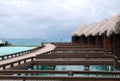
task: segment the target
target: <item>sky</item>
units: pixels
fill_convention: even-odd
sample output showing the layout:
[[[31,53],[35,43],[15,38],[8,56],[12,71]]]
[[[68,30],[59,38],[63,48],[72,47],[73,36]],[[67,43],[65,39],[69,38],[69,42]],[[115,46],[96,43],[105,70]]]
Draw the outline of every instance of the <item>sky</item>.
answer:
[[[0,0],[0,37],[3,38],[34,38],[51,39],[64,39],[62,40],[70,39],[71,35],[71,32],[75,31],[77,28],[84,24],[89,24],[93,22],[98,22],[103,19],[106,18],[110,18],[115,15],[118,14],[120,14],[120,0]]]

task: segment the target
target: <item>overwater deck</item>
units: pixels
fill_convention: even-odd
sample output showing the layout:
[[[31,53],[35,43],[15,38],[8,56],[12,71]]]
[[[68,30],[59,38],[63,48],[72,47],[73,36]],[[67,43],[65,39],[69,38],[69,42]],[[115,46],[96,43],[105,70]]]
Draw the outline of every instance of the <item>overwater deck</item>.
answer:
[[[45,44],[44,47],[40,48],[42,47],[39,47],[36,49],[25,51],[15,54],[5,55],[1,56],[2,60],[0,60],[0,67],[4,67],[2,68],[5,69],[5,64],[7,66],[8,65],[16,62],[21,60],[21,62],[24,58],[25,59],[31,58],[34,57],[39,54],[41,54],[52,50],[56,47],[54,45],[50,44]],[[9,58],[6,59],[2,59],[6,57],[7,57]],[[30,60],[31,59],[29,59],[29,60]]]
[[[116,56],[113,55],[111,51],[107,51],[103,48],[91,47],[81,46],[77,44],[71,43],[57,43],[53,44],[45,44],[44,47],[41,48],[27,54],[23,54],[23,55],[12,58],[6,59],[4,61],[4,59],[0,61],[0,66],[2,70],[0,72],[0,79],[1,81],[5,80],[10,81],[8,80],[23,81],[28,81],[26,80],[33,81],[54,81],[120,81],[120,72],[118,71],[89,71],[89,65],[100,65],[111,66],[111,65],[116,67],[117,61]],[[63,71],[45,70],[46,71],[38,70],[40,71],[33,70],[27,71],[29,70],[20,70],[23,68],[32,66],[34,65],[51,65],[49,66],[58,65],[84,65],[84,67],[85,71]],[[50,76],[40,76],[38,75],[42,73],[45,74],[53,74]],[[55,76],[55,74],[65,74],[68,76]],[[73,76],[77,74],[81,75],[86,75],[84,76]],[[111,76],[105,76],[107,75],[113,75]],[[24,76],[21,75],[24,74]],[[14,76],[12,75],[15,74]],[[90,76],[93,75],[95,76]]]

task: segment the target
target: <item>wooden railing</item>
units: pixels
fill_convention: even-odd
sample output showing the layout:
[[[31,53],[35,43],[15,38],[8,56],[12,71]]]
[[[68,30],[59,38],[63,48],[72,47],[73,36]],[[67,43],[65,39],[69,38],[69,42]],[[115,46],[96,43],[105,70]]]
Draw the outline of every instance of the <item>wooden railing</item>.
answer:
[[[2,70],[12,68],[16,66],[19,66],[26,63],[33,62],[35,59],[35,57],[31,57],[27,58],[15,61],[8,63],[0,65],[0,70]]]
[[[68,59],[64,59],[61,58],[57,59],[37,59],[37,60],[33,62],[33,64],[38,65],[111,65],[115,66],[116,62],[113,60],[107,60],[109,59],[105,60],[101,59],[93,60],[86,60],[88,59],[84,60],[80,60],[75,58]],[[72,59],[72,60],[71,61],[71,59]],[[75,59],[75,60],[74,61],[74,59]]]
[[[50,55],[53,54],[51,55],[58,54],[60,55],[65,54],[69,54],[67,55],[72,54],[85,55],[83,54],[88,55],[95,55],[99,54],[100,55],[107,55],[107,52],[102,48],[103,49],[93,48],[89,49],[91,48],[86,48],[80,49],[79,47],[79,50],[74,49],[70,48],[72,49],[67,48],[63,48],[59,49],[56,48],[55,50],[49,51],[45,53],[43,53],[39,55],[36,56],[46,55]],[[110,52],[109,55],[112,55]]]
[[[66,43],[62,42],[64,43],[53,43],[58,47],[85,47],[94,48],[95,47],[100,48],[104,46],[96,45],[94,45],[90,44],[92,45],[88,44],[90,45],[86,44],[74,43],[70,42],[72,43],[68,42],[70,43]]]
[[[0,60],[11,59],[9,58],[17,57],[22,55],[31,53],[45,46],[40,46],[38,47],[37,47],[33,49],[28,50],[20,52],[9,54],[0,56]]]
[[[113,71],[109,72],[105,72],[93,71],[51,71],[53,70],[49,71],[51,70],[45,71],[36,71],[32,70],[34,71],[20,70],[6,70],[4,71],[0,71],[0,80],[14,80],[18,81],[20,80],[24,81],[28,80],[33,81],[31,80],[37,81],[35,80],[40,81],[38,80],[42,81],[40,80],[49,81],[120,81],[120,72],[111,72]],[[41,76],[38,74],[51,74],[48,76]],[[55,76],[58,74],[63,74],[65,75]],[[11,76],[11,74],[16,74],[13,76]],[[28,75],[35,75],[33,76],[26,76]],[[79,76],[74,76],[77,74]],[[24,75],[25,76],[20,76],[20,75]],[[66,75],[68,76],[63,76]]]
[[[46,77],[42,76],[44,77],[40,76],[42,77],[38,76],[13,76],[5,75],[1,75],[0,78],[1,81],[120,81],[120,77],[113,78],[111,77],[73,77],[69,76],[65,77],[67,76],[60,77],[56,76],[57,77]]]
[[[25,74],[28,75],[28,74],[34,74],[34,75],[38,75],[38,74],[67,74],[69,76],[70,72],[72,75],[71,76],[74,76],[75,74],[88,74],[89,75],[89,74],[93,74],[96,75],[97,77],[99,77],[99,75],[108,75],[109,74],[109,75],[113,75],[112,77],[116,77],[117,76],[118,77],[118,76],[120,77],[120,71],[60,71],[58,70],[57,72],[56,70],[47,70],[46,72],[45,70],[0,70],[0,75],[13,75],[13,74],[19,74],[19,75]],[[115,76],[114,76],[115,75]]]
[[[64,64],[68,65],[72,65],[70,64],[77,65],[114,65],[116,64],[115,57],[116,56],[109,54],[108,56],[106,53],[104,49],[102,47],[101,49],[95,48],[82,48],[84,49],[79,49],[79,51],[77,50],[78,51],[73,50],[75,51],[72,50],[64,51],[59,50],[61,51],[56,50],[50,51],[36,56],[36,60],[37,59],[34,63],[36,64],[40,64],[44,65],[42,64],[46,64],[50,65],[48,64],[54,65],[58,64],[59,65],[66,65]],[[65,50],[64,47],[63,49]]]
[[[68,51],[68,50],[73,51],[85,51],[83,50],[88,51],[105,51],[105,49],[103,48],[84,48],[72,47],[67,47],[63,48],[65,47],[59,47],[61,48],[57,47],[55,50]]]
[[[114,56],[112,55],[106,55],[99,53],[77,53],[79,54],[75,53],[60,53],[62,54],[58,53],[51,53],[53,54],[44,55],[40,55],[36,57],[39,58],[87,58],[85,59],[90,58],[107,58],[105,59],[110,58],[114,58]]]

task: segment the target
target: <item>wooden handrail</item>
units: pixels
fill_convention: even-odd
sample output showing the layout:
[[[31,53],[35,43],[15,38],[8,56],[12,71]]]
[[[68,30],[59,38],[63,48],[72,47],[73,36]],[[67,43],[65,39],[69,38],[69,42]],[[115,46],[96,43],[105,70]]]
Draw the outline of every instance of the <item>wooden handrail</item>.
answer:
[[[51,54],[51,55],[41,55],[41,56],[38,56],[36,57],[38,59],[38,58],[85,58],[86,60],[87,58],[91,58],[92,59],[92,58],[106,58],[106,59],[108,58],[108,59],[111,58],[111,59],[115,57],[113,55],[95,55],[93,54],[93,55],[85,54],[84,56],[82,53],[81,55],[75,54],[74,55],[73,54],[68,54],[68,55],[67,54],[61,54],[61,55],[58,55],[58,54]],[[83,56],[82,56],[83,55]]]
[[[14,67],[14,64],[17,63],[19,64],[17,65],[21,65],[22,60],[25,64],[26,62],[26,60],[31,60],[32,63],[35,57],[30,57],[28,58],[27,58],[15,61],[8,63],[0,65],[0,68],[6,69],[6,66],[10,65],[10,68]]]
[[[38,46],[40,47],[36,47],[36,48],[24,51],[14,53],[5,55],[0,56],[0,61],[3,60],[9,59],[15,57],[21,56],[22,55],[31,53],[45,46]]]
[[[87,52],[87,50],[90,51],[88,50],[93,51],[105,51],[105,49],[103,48],[77,48],[69,47],[71,48],[67,47],[69,48],[64,47],[66,48],[62,47],[64,48],[56,48],[55,50],[68,51],[66,50],[75,51],[73,50],[78,51],[86,50]]]
[[[54,50],[53,50],[40,54],[39,54],[35,56],[43,55],[47,55],[51,54]]]
[[[65,76],[59,77],[61,76],[16,76],[4,75],[0,75],[0,80],[11,80],[22,81],[20,80],[24,81],[31,80],[29,81],[34,80],[40,80],[49,81],[47,80],[52,81],[120,81],[120,77],[88,77],[90,76],[83,77],[81,76],[77,77]]]
[[[46,70],[0,70],[0,74],[4,75],[15,74],[24,74],[22,73],[27,74],[38,74],[43,73],[56,74],[68,74],[70,72],[74,74],[94,74],[98,75],[99,73],[99,75],[104,74],[116,75],[120,75],[120,72],[118,71],[60,71],[50,70],[44,71]]]
[[[35,65],[115,65],[115,61],[114,60],[101,60],[100,58],[99,60],[88,60],[86,59],[86,60],[80,60],[78,61],[76,60],[76,61],[71,61],[68,59],[65,60],[63,59],[63,60],[61,59],[61,60],[58,59],[57,61],[56,59],[43,59],[43,60],[41,59],[40,60],[38,59],[39,60],[33,61],[33,64],[35,64]],[[44,60],[44,61],[43,61]]]

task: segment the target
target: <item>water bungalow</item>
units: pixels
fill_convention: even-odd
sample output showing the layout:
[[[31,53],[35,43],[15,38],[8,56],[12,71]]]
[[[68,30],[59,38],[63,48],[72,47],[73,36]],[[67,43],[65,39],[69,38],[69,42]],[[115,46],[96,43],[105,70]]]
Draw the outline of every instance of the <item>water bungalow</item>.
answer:
[[[117,56],[118,59],[120,59],[120,53],[119,55],[120,51],[120,14],[118,15],[117,15],[111,18],[112,19],[107,19],[101,20],[101,21],[96,23],[96,22],[89,25],[86,25],[82,26],[76,30],[76,31],[72,33],[72,42],[74,43],[78,43],[82,45],[87,45],[89,47],[97,47],[97,48],[101,47],[106,48],[104,49],[110,52],[114,55]]]
[[[68,81],[120,81],[120,53],[119,55],[120,49],[120,15],[116,15],[118,16],[115,16],[110,19],[105,19],[99,22],[95,22],[89,25],[83,25],[79,28],[76,31],[72,32],[72,42],[66,43],[54,43],[56,42],[49,44],[43,43],[43,45],[33,50],[28,50],[23,52],[12,54],[0,56],[0,81],[13,81],[11,80],[18,81]],[[78,65],[83,67],[83,70],[65,70],[65,67],[69,65],[73,65],[74,66]],[[105,68],[106,69],[101,71],[97,70],[93,69],[94,70],[89,69],[93,66],[97,66],[101,67],[101,66]],[[62,70],[55,70],[56,66],[60,66],[63,65]],[[49,68],[49,70],[41,70],[47,65]],[[37,69],[35,71],[34,67],[35,68]],[[30,69],[25,69],[28,68]]]

